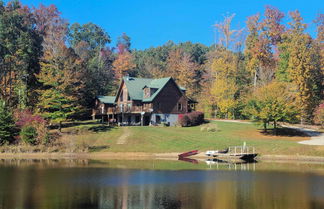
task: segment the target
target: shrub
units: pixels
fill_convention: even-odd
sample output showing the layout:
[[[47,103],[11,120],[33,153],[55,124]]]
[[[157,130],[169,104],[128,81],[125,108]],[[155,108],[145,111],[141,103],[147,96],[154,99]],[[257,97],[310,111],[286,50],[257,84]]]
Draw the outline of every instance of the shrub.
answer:
[[[180,114],[178,120],[179,124],[183,127],[194,126],[202,124],[204,121],[204,114],[201,112],[192,112],[190,113],[184,114]]]
[[[200,131],[205,132],[203,131],[212,132],[217,132],[218,130],[218,126],[215,124],[209,124],[202,126],[200,129]]]
[[[183,127],[187,127],[190,126],[190,120],[187,114],[180,114],[178,119],[179,125]]]
[[[204,121],[204,113],[196,111],[194,112],[188,113],[188,115],[191,125],[194,126],[202,124]]]
[[[314,114],[314,122],[317,124],[322,125],[320,126],[324,127],[324,103],[321,104],[315,109]]]
[[[29,110],[23,110],[15,113],[15,116],[17,120],[16,124],[21,130],[21,131],[26,127],[33,127],[36,131],[37,134],[35,138],[35,142],[34,142],[30,144],[35,144],[46,143],[49,141],[48,138],[48,131],[46,125],[46,120],[41,117],[42,116],[31,114],[33,113]]]
[[[20,136],[23,141],[29,144],[35,145],[37,142],[37,138],[38,134],[36,128],[35,128],[32,126],[26,126],[24,127],[23,127],[20,133]]]

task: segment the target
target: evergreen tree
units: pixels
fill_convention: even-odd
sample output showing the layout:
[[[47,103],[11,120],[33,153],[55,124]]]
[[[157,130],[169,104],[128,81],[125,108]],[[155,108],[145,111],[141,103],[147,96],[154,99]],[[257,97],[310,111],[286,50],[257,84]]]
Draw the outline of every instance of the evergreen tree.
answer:
[[[2,100],[0,100],[0,144],[9,143],[13,141],[15,136],[17,132],[14,120],[12,115],[10,111],[6,106],[4,101]]]

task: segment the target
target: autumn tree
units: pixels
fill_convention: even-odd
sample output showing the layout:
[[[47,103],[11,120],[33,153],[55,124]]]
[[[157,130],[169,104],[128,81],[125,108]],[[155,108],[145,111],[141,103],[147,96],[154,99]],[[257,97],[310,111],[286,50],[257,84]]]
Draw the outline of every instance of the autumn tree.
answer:
[[[0,5],[0,65],[1,69],[0,74],[0,98],[6,101],[7,105],[13,108],[19,107],[24,109],[28,104],[28,95],[35,87],[35,78],[34,74],[38,72],[39,68],[38,61],[41,51],[41,39],[34,27],[36,23],[29,8],[16,1],[9,2],[6,6],[1,0]]]
[[[321,127],[324,127],[324,102],[323,102],[318,106],[317,106],[314,112],[314,122],[317,124],[321,125]]]
[[[317,27],[317,35],[316,42],[319,48],[320,53],[320,57],[321,71],[323,76],[324,74],[324,14],[322,13],[320,13],[314,22],[316,23]],[[323,78],[322,87],[324,86],[324,80]]]
[[[197,65],[193,60],[192,62],[192,57],[188,54],[184,53],[180,48],[169,51],[169,55],[167,60],[167,64],[165,77],[169,76],[173,77],[180,86],[186,88],[186,95],[190,97],[193,97],[197,91],[194,84],[195,84],[195,77],[198,66]]]
[[[273,122],[274,128],[276,134],[277,125],[278,121],[294,121],[296,114],[296,109],[294,105],[294,95],[290,86],[286,83],[278,82],[274,81],[270,83],[254,90],[251,95],[247,98],[245,112],[250,115],[253,120],[262,122],[265,131],[267,131],[267,127],[270,122]]]
[[[49,120],[51,124],[59,124],[59,130],[61,130],[61,123],[66,120],[77,111],[78,103],[81,97],[80,90],[82,87],[82,80],[80,74],[81,63],[78,57],[71,48],[67,48],[65,45],[67,30],[67,23],[62,19],[56,19],[48,20],[48,21],[43,43],[44,53],[40,63],[41,67],[40,73],[37,76],[38,80],[42,85],[38,91],[39,95],[39,100],[37,106],[38,112],[45,118]]]
[[[247,68],[250,72],[253,77],[253,84],[255,88],[259,82],[262,85],[272,81],[274,79],[277,66],[278,46],[282,40],[282,36],[285,30],[284,26],[281,22],[284,16],[284,14],[276,8],[269,6],[267,6],[264,14],[264,18],[261,22],[259,14],[249,17],[247,21],[248,35],[246,41],[245,55],[246,57],[246,64]]]
[[[235,80],[223,78],[221,77],[215,80],[212,85],[210,91],[210,95],[209,99],[215,104],[216,104],[215,111],[216,111],[215,115],[218,115],[227,118],[231,118],[235,119],[235,108],[238,102],[235,97],[235,95],[238,89],[236,83],[235,85]]]
[[[115,77],[115,78],[118,84],[122,77],[130,73],[130,71],[134,69],[136,65],[135,65],[133,56],[132,55],[129,51],[128,52],[123,44],[119,44],[118,47],[118,51],[117,58],[114,60],[113,65],[113,69]]]
[[[242,45],[242,41],[238,39],[241,35],[243,29],[232,29],[231,26],[232,21],[235,15],[224,16],[224,21],[214,25],[218,32],[219,41],[220,45],[215,47],[215,49],[209,52],[206,67],[206,71],[209,78],[206,83],[207,85],[208,91],[205,91],[205,97],[209,96],[208,102],[215,114],[215,116],[218,116],[227,118],[231,117],[235,118],[235,108],[238,102],[237,99],[238,87],[236,83],[236,78],[238,75],[239,57],[240,51],[234,46],[238,46]]]
[[[297,101],[300,107],[300,111],[301,123],[305,121],[309,121],[312,116],[313,109],[318,105],[322,92],[322,87],[323,75],[321,72],[320,56],[319,55],[320,53],[317,46],[315,42],[309,34],[303,33],[306,28],[306,24],[302,23],[303,19],[298,11],[295,11],[290,13],[292,20],[289,24],[290,24],[289,37],[289,43],[288,47],[289,57],[287,69],[288,77],[291,81],[295,84],[297,92]]]

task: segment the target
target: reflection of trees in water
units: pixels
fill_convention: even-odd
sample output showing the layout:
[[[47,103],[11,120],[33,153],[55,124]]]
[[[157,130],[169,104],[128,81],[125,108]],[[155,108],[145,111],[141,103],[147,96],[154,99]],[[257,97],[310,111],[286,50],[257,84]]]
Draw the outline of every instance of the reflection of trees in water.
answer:
[[[217,209],[260,208],[268,209],[277,208],[289,208],[300,209],[323,208],[323,192],[324,182],[317,176],[300,173],[268,172],[232,171],[198,171],[187,172],[186,176],[196,172],[200,172],[198,177],[207,181],[185,182],[162,181],[165,179],[182,178],[183,172],[169,171],[128,170],[118,169],[92,168],[81,167],[77,168],[64,168],[25,166],[21,167],[13,166],[0,167],[0,208],[18,208],[39,209],[43,208],[52,209],[62,208],[67,209],[92,209],[121,208],[125,209],[142,208],[173,209],[184,208],[188,209],[205,208],[209,209],[213,208]],[[154,181],[146,180],[153,177]]]
[[[53,159],[47,158],[49,159],[0,159],[0,166],[14,166],[25,167],[32,166],[40,168],[47,168],[54,167],[52,168],[65,167],[74,167],[85,166],[89,165],[89,160],[87,159]]]

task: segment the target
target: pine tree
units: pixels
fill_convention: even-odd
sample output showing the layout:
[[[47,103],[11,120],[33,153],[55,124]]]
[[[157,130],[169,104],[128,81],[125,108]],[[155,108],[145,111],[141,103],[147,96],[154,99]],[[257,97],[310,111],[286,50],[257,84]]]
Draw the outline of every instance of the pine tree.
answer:
[[[13,141],[14,137],[16,134],[17,133],[14,120],[12,115],[8,108],[5,106],[5,102],[1,100],[0,101],[0,144],[9,143]]]
[[[83,84],[81,77],[81,70],[82,64],[79,58],[75,53],[74,50],[65,46],[65,42],[67,31],[67,25],[65,21],[60,18],[58,21],[50,22],[49,21],[43,43],[44,49],[44,54],[40,62],[41,68],[40,72],[37,76],[38,80],[42,85],[38,92],[39,95],[37,107],[39,113],[45,118],[49,120],[51,124],[59,124],[59,128],[61,131],[61,123],[77,112],[81,95],[80,94]]]

